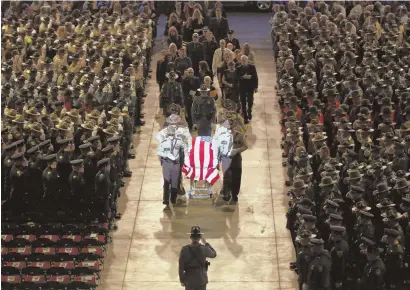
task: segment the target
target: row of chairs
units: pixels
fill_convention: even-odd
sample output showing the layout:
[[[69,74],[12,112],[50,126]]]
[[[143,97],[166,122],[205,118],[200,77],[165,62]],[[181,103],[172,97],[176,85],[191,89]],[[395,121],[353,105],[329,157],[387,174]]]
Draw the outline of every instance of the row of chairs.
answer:
[[[17,275],[2,275],[1,286],[2,289],[8,289],[12,290],[17,289],[27,290],[32,289],[55,289],[53,290],[62,289],[96,289],[99,283],[99,278],[94,275]]]
[[[24,223],[6,222],[2,221],[1,228],[2,234],[21,235],[64,235],[62,234],[85,235],[95,233],[106,235],[108,236],[110,229],[110,223],[106,222],[101,223],[99,222],[95,222],[87,224],[85,223],[65,223],[67,224],[59,223],[40,223],[28,222]]]
[[[28,262],[48,261],[52,262],[67,261],[100,261],[102,264],[105,253],[105,248],[98,246],[94,247],[62,247],[58,248],[54,247],[46,247],[34,248],[30,247],[14,248],[10,248],[2,247],[1,258],[3,262],[19,262],[17,261],[25,262],[30,261]]]
[[[35,248],[38,247],[61,247],[72,246],[77,247],[84,246],[82,247],[93,246],[101,246],[105,248],[105,246],[108,242],[108,238],[107,235],[96,233],[91,233],[86,235],[75,235],[71,234],[59,235],[51,235],[47,234],[38,236],[30,234],[28,235],[24,235],[2,234],[1,236],[2,246],[10,248],[26,247],[30,246]]]

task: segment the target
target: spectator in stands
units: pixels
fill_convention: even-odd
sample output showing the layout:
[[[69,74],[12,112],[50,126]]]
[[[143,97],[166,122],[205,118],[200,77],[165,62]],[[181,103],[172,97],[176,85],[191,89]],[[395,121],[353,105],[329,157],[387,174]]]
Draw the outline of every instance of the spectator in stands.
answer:
[[[219,42],[219,48],[215,50],[213,57],[212,66],[212,70],[214,74],[216,74],[219,67],[220,68],[221,67],[223,63],[225,58],[224,59],[225,54],[232,54],[232,51],[226,48],[226,43],[224,39],[221,39]]]

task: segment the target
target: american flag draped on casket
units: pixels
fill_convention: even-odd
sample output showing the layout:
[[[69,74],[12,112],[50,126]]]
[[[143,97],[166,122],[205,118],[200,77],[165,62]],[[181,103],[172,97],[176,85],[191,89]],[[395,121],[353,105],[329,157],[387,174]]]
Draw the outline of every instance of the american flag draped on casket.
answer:
[[[218,164],[217,154],[214,151],[212,147],[212,137],[203,136],[199,136],[192,139],[192,148],[187,156],[185,156],[185,161],[182,170],[186,175],[189,178],[196,181],[205,180],[212,185],[219,179],[219,172],[217,168]]]

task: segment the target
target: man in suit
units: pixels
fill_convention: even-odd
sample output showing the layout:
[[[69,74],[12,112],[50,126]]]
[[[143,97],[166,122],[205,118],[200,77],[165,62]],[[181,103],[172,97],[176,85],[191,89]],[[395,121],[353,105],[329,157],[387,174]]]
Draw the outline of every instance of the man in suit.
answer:
[[[191,59],[192,64],[192,68],[194,69],[196,75],[198,74],[199,66],[199,62],[204,60],[204,53],[203,44],[199,42],[199,35],[196,33],[193,34],[192,42],[188,43],[186,47],[187,52],[187,56]]]
[[[258,77],[255,65],[249,64],[247,56],[243,55],[241,58],[241,65],[237,68],[239,83],[239,87],[240,97],[242,108],[242,112],[244,119],[245,124],[248,124],[251,119],[252,121],[252,110],[254,97],[254,93],[257,93],[258,87]]]
[[[210,22],[209,28],[211,32],[213,32],[214,35],[217,41],[218,41],[227,37],[227,34],[229,30],[229,25],[227,19],[222,17],[222,12],[220,8],[216,8],[216,17],[212,18]]]
[[[225,38],[226,45],[227,44],[231,43],[233,46],[232,52],[233,51],[237,50],[235,49],[240,49],[240,44],[238,39],[234,37],[234,30],[229,30],[228,32],[228,36],[229,37]]]
[[[209,263],[206,260],[206,258],[215,258],[217,254],[210,244],[206,242],[200,229],[198,226],[192,226],[190,236],[191,244],[183,246],[180,253],[179,262],[179,276],[181,284],[187,290],[205,290],[208,280],[207,272]]]

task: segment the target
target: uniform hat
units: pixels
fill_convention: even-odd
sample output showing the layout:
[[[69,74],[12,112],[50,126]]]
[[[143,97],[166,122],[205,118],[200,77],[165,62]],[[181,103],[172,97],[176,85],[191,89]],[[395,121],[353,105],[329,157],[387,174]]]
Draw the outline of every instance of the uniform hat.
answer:
[[[189,233],[191,237],[197,238],[201,237],[202,234],[203,236],[203,233],[201,233],[201,230],[199,226],[193,226],[191,229],[190,233]]]
[[[369,212],[361,210],[358,211],[361,216],[364,217],[368,218],[372,218],[375,216]]]
[[[312,240],[310,241],[312,245],[314,245],[319,246],[324,244],[324,243],[323,239],[319,239],[313,238],[314,239],[310,239]]]
[[[113,116],[121,116],[122,114],[121,110],[119,110],[121,109],[117,107],[113,107],[110,111],[108,111],[109,114]]]
[[[300,179],[296,179],[295,181],[294,179],[293,186],[296,189],[307,188],[307,186],[304,182],[304,181]]]
[[[53,113],[49,115],[49,120],[50,118],[51,122],[55,123],[55,124],[59,122],[59,120],[58,116],[54,113]]]
[[[172,71],[168,73],[167,72],[166,77],[169,79],[178,79],[179,76],[173,71]]]
[[[62,145],[66,145],[70,143],[71,141],[72,143],[72,139],[68,138],[66,139],[61,139],[57,141],[57,144]]]
[[[25,144],[23,139],[16,141],[13,143],[16,147],[16,148],[23,147]]]
[[[97,126],[95,126],[93,121],[86,121],[85,123],[81,124],[81,127],[87,130],[93,131],[96,127]]]
[[[13,123],[24,124],[25,122],[24,116],[20,114],[17,114],[15,118],[12,121]]]
[[[117,143],[120,139],[120,137],[118,136],[114,136],[109,138],[106,140],[110,143]]]
[[[363,173],[362,175],[359,170],[355,169],[349,169],[348,172],[349,177],[347,178],[350,180],[355,180],[359,179],[363,177]]]
[[[23,159],[24,155],[24,153],[20,152],[21,153],[16,153],[11,156],[11,160],[14,160],[15,161]]]
[[[404,178],[402,178],[398,180],[397,181],[394,187],[392,188],[396,189],[400,189],[409,188],[409,186],[408,181]]]
[[[389,209],[384,213],[383,213],[380,215],[388,220],[391,219],[399,219],[401,218],[401,214],[400,214],[395,210],[397,209],[392,208],[390,209]]]
[[[56,125],[57,130],[58,129],[61,130],[66,131],[68,130],[70,125],[68,123],[62,122]]]
[[[181,122],[181,118],[180,116],[175,114],[171,114],[167,119],[166,117],[166,123],[169,124],[179,124]]]
[[[330,230],[335,233],[341,234],[345,232],[346,230],[346,228],[342,226],[330,226]]]
[[[379,203],[375,206],[378,208],[383,208],[394,207],[395,205],[391,200],[387,198],[382,198],[384,199],[381,199]]]
[[[38,145],[31,148],[29,150],[28,149],[26,153],[28,154],[26,155],[30,155],[29,156],[34,154],[35,153],[39,151],[39,146]]]
[[[103,153],[108,154],[106,153],[111,153],[114,149],[115,148],[111,145],[109,145],[105,147],[100,151]]]
[[[304,168],[301,168],[297,173],[296,178],[299,177],[305,177],[312,176],[313,174],[313,172],[308,170]]]
[[[41,149],[46,146],[50,144],[51,144],[51,140],[49,139],[46,140],[42,142],[38,145],[39,147],[39,149]]]
[[[329,216],[330,220],[339,221],[343,221],[343,217],[339,214],[336,214],[333,213],[329,214]]]
[[[359,210],[364,211],[370,211],[371,209],[372,208],[366,205],[368,204],[364,201],[360,201],[356,203],[354,207],[353,205],[352,211],[361,211]]]
[[[98,135],[94,136],[93,136],[86,140],[87,142],[91,143],[98,140],[99,141],[100,140],[100,136]]]
[[[197,88],[197,91],[202,92],[208,92],[211,90],[207,88],[205,84],[202,84],[198,90]]]
[[[105,158],[97,162],[97,167],[101,167],[106,165],[109,164],[110,158]]]
[[[37,122],[35,123],[30,126],[30,130],[33,131],[38,132],[36,133],[41,133],[42,131],[42,126],[38,123]]]
[[[75,167],[82,167],[83,165],[83,159],[78,159],[70,161],[70,164]]]
[[[325,207],[339,208],[339,204],[338,204],[335,202],[329,199],[327,201],[326,199]]]
[[[105,129],[103,129],[103,132],[109,135],[113,135],[118,133],[117,132],[116,129],[112,126],[110,126]]]
[[[79,114],[79,111],[76,109],[71,109],[68,113],[67,111],[67,115],[73,118],[77,119],[81,117]]]
[[[44,160],[48,162],[52,162],[56,160],[57,158],[57,154],[50,154],[46,156],[45,155]]]
[[[113,128],[118,129],[119,125],[119,120],[115,118],[112,118],[107,124],[110,126],[115,127]]]
[[[36,107],[32,107],[27,110],[25,110],[25,113],[29,115],[35,116],[39,116],[40,114],[37,109]]]
[[[328,186],[332,186],[336,183],[335,182],[331,177],[327,176],[326,176],[322,178],[320,183],[319,186],[322,187]]]
[[[317,218],[316,216],[308,214],[303,214],[302,217],[305,221],[316,222]]]
[[[304,198],[300,201],[300,205],[304,205],[309,206],[311,207],[315,205],[314,202],[309,199],[309,198],[306,197]]]
[[[15,118],[17,114],[15,110],[13,109],[11,109],[5,108],[4,113],[5,116],[11,119],[14,119]]]
[[[299,156],[296,156],[295,159],[297,161],[303,160],[307,160],[313,157],[306,152],[307,151],[301,151],[299,154]]]
[[[100,117],[100,113],[99,111],[94,109],[95,110],[92,110],[88,115],[87,113],[88,118],[94,119],[98,119]]]
[[[92,145],[92,144],[88,142],[86,143],[85,143],[79,146],[80,151],[81,150],[90,148]]]
[[[397,238],[398,237],[400,236],[400,232],[394,229],[386,228],[385,227],[384,231],[386,235]]]
[[[376,187],[377,189],[373,191],[373,195],[375,195],[385,193],[390,191],[391,190],[391,186],[390,188],[387,184],[388,183],[382,182],[378,184],[377,185]]]
[[[235,112],[236,110],[236,103],[233,101],[229,99],[225,99],[222,103],[223,108],[227,111]]]

